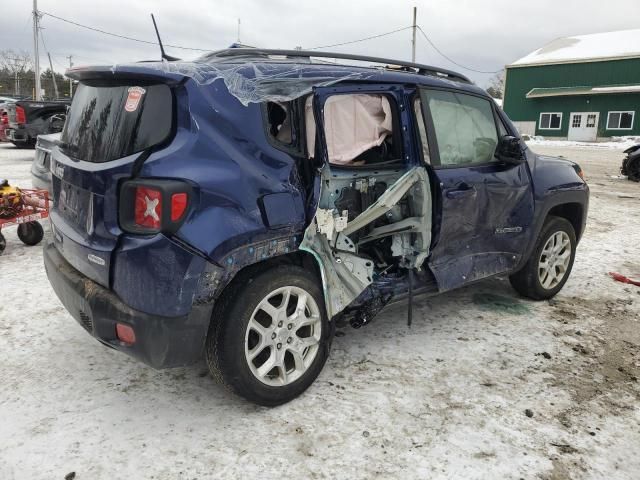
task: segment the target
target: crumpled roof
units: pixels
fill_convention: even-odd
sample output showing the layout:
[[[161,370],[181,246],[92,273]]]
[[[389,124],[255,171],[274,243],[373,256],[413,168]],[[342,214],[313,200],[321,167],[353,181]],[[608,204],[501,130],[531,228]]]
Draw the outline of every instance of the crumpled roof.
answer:
[[[316,65],[290,63],[283,68],[282,64],[277,63],[249,62],[240,64],[230,63],[170,62],[154,63],[165,72],[184,75],[193,79],[200,84],[209,84],[218,79],[222,79],[230,93],[246,106],[250,103],[256,103],[268,101],[283,102],[295,99],[310,93],[314,87],[331,85],[346,80],[362,80],[371,77],[375,73],[358,70],[350,71],[339,65],[335,67],[324,65],[320,68]]]

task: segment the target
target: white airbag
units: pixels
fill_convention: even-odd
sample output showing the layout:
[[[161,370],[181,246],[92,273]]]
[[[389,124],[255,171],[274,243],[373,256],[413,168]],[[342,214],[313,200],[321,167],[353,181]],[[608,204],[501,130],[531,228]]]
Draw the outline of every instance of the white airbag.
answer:
[[[384,140],[392,131],[392,111],[388,100],[385,95],[365,94],[346,94],[330,96],[324,104],[324,127],[330,164],[350,164],[360,154],[374,147],[382,144]],[[306,102],[305,107],[307,143],[310,157],[314,157],[315,147],[315,121],[313,115],[311,96]]]

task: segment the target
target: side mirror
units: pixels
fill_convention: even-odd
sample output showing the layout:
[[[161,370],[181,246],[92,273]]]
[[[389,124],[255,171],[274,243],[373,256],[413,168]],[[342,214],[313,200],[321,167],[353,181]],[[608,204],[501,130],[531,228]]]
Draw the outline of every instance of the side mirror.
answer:
[[[501,160],[511,163],[519,163],[525,159],[524,151],[519,138],[509,135],[505,135],[500,138],[496,152],[496,156]]]

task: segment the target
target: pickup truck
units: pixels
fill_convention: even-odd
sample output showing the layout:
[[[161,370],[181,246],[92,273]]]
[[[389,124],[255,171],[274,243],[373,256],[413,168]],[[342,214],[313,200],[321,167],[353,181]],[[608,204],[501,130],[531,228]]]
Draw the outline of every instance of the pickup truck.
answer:
[[[6,131],[8,127],[8,116],[7,112],[5,108],[5,103],[0,103],[0,142],[7,142]]]
[[[14,103],[7,103],[4,107],[7,113],[7,118],[8,122],[5,129],[5,133],[7,140],[11,142],[19,148],[34,148],[36,143],[36,139],[38,135],[43,134],[56,133],[62,130],[66,117],[66,111],[71,102],[67,101],[41,101],[21,100]]]
[[[237,393],[258,404],[274,406],[293,399],[311,385],[327,360],[336,323],[348,322],[358,328],[368,324],[384,306],[407,299],[407,322],[415,294],[435,295],[498,275],[508,277],[516,292],[535,301],[554,297],[568,280],[587,218],[589,190],[577,163],[535,154],[525,145],[511,121],[487,93],[461,74],[428,65],[326,52],[235,48],[207,54],[192,62],[150,62],[74,68],[66,74],[79,82],[60,141],[50,148],[52,183],[51,236],[44,248],[44,262],[51,285],[73,318],[99,342],[158,368],[183,366],[206,358],[211,373]],[[314,63],[317,57],[337,58],[353,64]]]

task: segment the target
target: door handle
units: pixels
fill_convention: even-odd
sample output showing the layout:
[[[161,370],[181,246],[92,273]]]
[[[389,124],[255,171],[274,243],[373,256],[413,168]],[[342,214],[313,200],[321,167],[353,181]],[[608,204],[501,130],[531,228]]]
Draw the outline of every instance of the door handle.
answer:
[[[467,186],[466,188],[454,189],[446,191],[446,197],[450,199],[458,199],[470,196],[475,196],[477,192],[476,188],[473,186]]]

